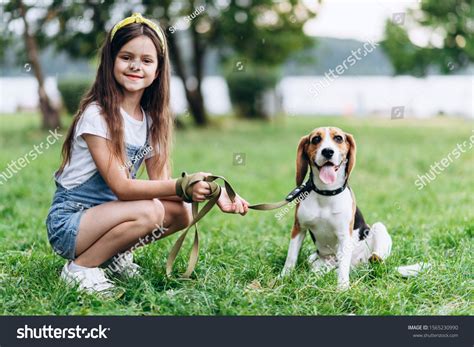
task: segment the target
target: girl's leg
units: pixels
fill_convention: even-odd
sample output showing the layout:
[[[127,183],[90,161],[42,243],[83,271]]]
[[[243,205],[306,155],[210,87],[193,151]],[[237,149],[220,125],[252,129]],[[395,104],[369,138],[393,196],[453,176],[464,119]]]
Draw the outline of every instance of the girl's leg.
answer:
[[[164,208],[162,203],[156,199],[151,200],[129,201],[115,201],[96,206],[87,210],[82,217],[80,223],[76,243],[76,256],[75,263],[87,267],[96,267],[119,252],[128,249],[133,243],[137,239],[147,234],[157,226],[154,225],[162,225],[164,214]]]
[[[120,252],[124,251],[137,244],[137,240],[142,240],[159,226],[163,226],[168,229],[160,238],[165,237],[187,226],[191,221],[189,212],[181,202],[155,200],[129,201],[116,201],[103,204],[87,210],[81,219],[76,244],[76,264],[88,267],[96,267]]]
[[[157,226],[155,226],[151,233],[147,234],[144,238],[137,239],[129,250],[132,251],[136,248],[164,238],[172,234],[189,226],[192,220],[191,205],[186,205],[182,202],[164,200],[160,200],[165,208],[165,217],[163,223],[164,231],[156,230]]]
[[[165,200],[160,200],[164,206],[165,214],[163,222],[163,225],[166,230],[160,238],[161,239],[187,227],[192,222],[191,206],[181,202]]]

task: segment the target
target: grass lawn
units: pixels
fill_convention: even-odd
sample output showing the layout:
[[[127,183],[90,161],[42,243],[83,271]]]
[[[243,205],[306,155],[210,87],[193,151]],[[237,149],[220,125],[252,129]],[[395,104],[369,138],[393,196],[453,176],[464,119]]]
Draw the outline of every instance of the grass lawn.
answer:
[[[474,150],[467,150],[424,189],[418,190],[414,183],[418,174],[423,174],[472,135],[473,122],[437,118],[429,121],[291,117],[268,124],[229,120],[221,121],[206,130],[189,129],[177,132],[173,156],[175,177],[182,171],[206,171],[226,176],[241,195],[252,203],[279,201],[293,188],[296,146],[301,136],[318,126],[334,125],[354,134],[358,145],[358,162],[351,178],[351,186],[368,223],[384,221],[393,239],[392,256],[383,264],[362,266],[351,272],[351,288],[345,292],[336,292],[336,276],[334,272],[318,277],[311,272],[305,261],[314,248],[309,237],[305,240],[296,270],[288,279],[274,282],[285,261],[293,215],[293,210],[279,221],[274,215],[279,211],[265,212],[250,211],[245,217],[220,213],[216,207],[201,223],[201,255],[192,280],[166,279],[165,261],[177,234],[135,252],[135,259],[143,268],[143,278],[116,282],[125,293],[118,299],[105,300],[68,289],[58,278],[65,261],[54,253],[47,240],[44,221],[55,189],[52,176],[59,163],[60,142],[55,144],[6,182],[0,185],[0,314],[25,315],[57,314],[74,315],[430,315],[470,315],[474,314],[472,291],[474,212],[473,206],[474,178]],[[0,174],[11,161],[22,157],[46,139],[48,133],[38,130],[38,115],[0,116]],[[428,261],[432,268],[418,277],[403,279],[396,273],[396,266]],[[180,271],[184,270],[185,259],[192,237],[189,237],[177,264]],[[243,165],[234,165],[234,153],[245,153]]]

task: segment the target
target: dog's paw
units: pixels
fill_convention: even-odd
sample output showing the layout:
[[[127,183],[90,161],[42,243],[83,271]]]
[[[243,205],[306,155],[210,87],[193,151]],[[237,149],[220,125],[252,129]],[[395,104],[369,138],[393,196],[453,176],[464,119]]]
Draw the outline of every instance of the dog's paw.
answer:
[[[308,262],[311,266],[318,258],[318,256],[317,252],[315,252],[311,254],[308,258]]]
[[[293,269],[287,268],[283,268],[283,269],[279,275],[278,275],[277,279],[281,280],[282,279],[289,276],[292,270]]]
[[[313,253],[313,254],[309,256],[308,261],[311,268],[311,271],[319,275],[322,275],[331,271],[337,267],[337,262],[335,258],[336,257],[328,257],[323,259],[318,256],[317,253]]]
[[[339,282],[337,286],[337,290],[340,291],[345,291],[349,289],[350,288],[350,284],[349,281],[341,281],[343,282]]]

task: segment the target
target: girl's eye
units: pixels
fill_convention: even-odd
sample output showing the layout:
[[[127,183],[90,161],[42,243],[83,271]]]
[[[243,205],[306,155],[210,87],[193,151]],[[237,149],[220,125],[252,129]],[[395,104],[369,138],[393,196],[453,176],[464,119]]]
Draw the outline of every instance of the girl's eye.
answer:
[[[129,57],[127,56],[122,56],[122,59],[125,60],[129,60]]]
[[[335,137],[334,135],[334,140],[338,143],[342,143],[343,139],[342,136],[338,135],[336,135]]]
[[[318,144],[321,140],[321,136],[317,135],[318,136],[313,137],[311,141],[312,144]]]
[[[149,64],[153,63],[153,61],[148,59],[144,61],[146,62],[145,63]]]

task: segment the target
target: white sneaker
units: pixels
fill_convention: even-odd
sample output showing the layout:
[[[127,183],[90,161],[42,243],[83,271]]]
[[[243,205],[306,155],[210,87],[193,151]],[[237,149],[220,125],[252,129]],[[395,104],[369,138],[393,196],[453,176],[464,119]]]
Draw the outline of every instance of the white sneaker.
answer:
[[[113,257],[110,263],[107,267],[107,270],[113,274],[131,278],[139,276],[141,267],[133,262],[133,255],[130,251],[125,253],[120,253]]]
[[[97,267],[91,268],[82,269],[74,272],[69,269],[70,262],[67,262],[63,268],[60,276],[67,284],[72,285],[78,284],[80,289],[92,294],[97,293],[110,294],[114,286],[112,282],[108,279],[107,279],[103,270]]]

